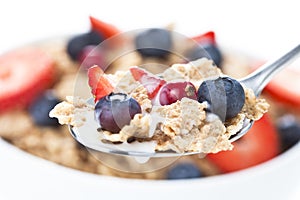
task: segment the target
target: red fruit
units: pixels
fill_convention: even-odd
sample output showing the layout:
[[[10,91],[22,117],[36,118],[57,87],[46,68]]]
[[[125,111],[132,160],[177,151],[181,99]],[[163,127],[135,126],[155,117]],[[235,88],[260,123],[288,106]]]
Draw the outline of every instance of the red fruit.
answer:
[[[109,80],[103,76],[104,72],[103,71],[99,66],[96,65],[91,67],[88,70],[88,79],[89,77],[88,83],[92,90],[91,92],[95,97],[95,102],[102,98],[103,97],[109,94],[113,91],[114,88],[113,87]]]
[[[213,44],[215,45],[216,43],[215,37],[215,33],[212,31],[208,31],[210,32],[207,32],[203,34],[196,36],[195,36],[191,38],[197,42],[197,43],[204,44],[208,43]]]
[[[0,56],[0,110],[1,112],[5,110],[17,107],[23,107],[29,105],[34,99],[38,95],[43,91],[50,86],[54,79],[55,70],[54,69],[54,61],[44,52],[40,49],[36,48],[25,48],[10,52]]]
[[[146,74],[151,74],[149,73],[145,70],[137,67],[132,67],[131,66],[130,71],[135,80],[138,81],[144,76],[148,75]]]
[[[247,134],[237,141],[233,143],[234,147],[233,151],[226,151],[220,152],[216,154],[208,154],[206,158],[212,162],[223,172],[231,172],[243,169],[259,164],[268,160],[276,156],[279,152],[279,140],[277,132],[270,119],[267,115],[264,115],[259,121],[255,122],[252,128]]]
[[[169,105],[177,101],[178,100],[180,100],[185,97],[197,100],[197,94],[195,86],[190,82],[185,82],[180,82],[168,83],[163,86],[160,92],[159,96],[159,100],[161,105]]]
[[[92,90],[92,94],[95,94],[97,87],[98,82],[101,77],[104,73],[102,69],[96,65],[91,67],[88,70],[88,83]]]
[[[121,32],[114,26],[110,24],[104,22],[91,16],[89,17],[92,28],[94,30],[98,32],[106,38],[106,39],[119,33]]]
[[[148,97],[151,99],[155,97],[159,90],[166,82],[165,80],[161,79],[158,77],[143,69],[137,67],[133,67],[129,69],[131,70],[130,71],[135,80],[141,83],[146,89],[148,93]]]

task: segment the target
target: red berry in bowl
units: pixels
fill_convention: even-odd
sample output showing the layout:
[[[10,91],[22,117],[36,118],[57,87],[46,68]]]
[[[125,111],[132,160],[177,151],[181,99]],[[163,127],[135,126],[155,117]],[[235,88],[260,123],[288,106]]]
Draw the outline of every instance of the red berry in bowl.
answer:
[[[197,43],[202,44],[207,43],[216,44],[215,33],[213,31],[209,31],[203,34],[192,37],[192,39],[196,41]]]
[[[134,99],[122,93],[112,93],[102,98],[96,103],[95,110],[95,117],[102,129],[105,130],[109,131],[113,133],[117,133],[126,125],[128,125],[133,118],[135,114],[141,113],[141,108],[138,102]]]
[[[55,78],[55,65],[54,60],[50,57],[45,52],[40,49],[36,48],[24,48],[10,52],[9,52],[0,56],[0,112],[10,109],[18,107],[22,107],[27,106],[40,94],[46,89],[50,87],[53,82]]]
[[[244,169],[259,164],[275,157],[279,152],[280,147],[278,134],[275,127],[267,114],[265,114],[259,121],[255,122],[253,126],[247,134],[237,141],[233,143],[234,147],[233,151],[223,151],[216,154],[208,154],[207,158],[219,168],[223,172],[231,172]]]
[[[94,17],[91,16],[89,17],[92,30],[93,30],[104,36],[105,40],[106,39],[115,35],[121,32],[121,31],[114,26],[98,19]]]
[[[163,86],[160,91],[159,96],[159,100],[161,105],[169,105],[176,102],[178,100],[180,100],[185,97],[197,100],[197,94],[195,86],[190,82],[185,82],[180,82],[168,83]]]
[[[134,67],[130,68],[130,71],[135,80],[141,83],[146,89],[148,93],[149,98],[152,99],[155,97],[159,90],[166,82],[166,81],[154,75],[147,71],[137,67]]]

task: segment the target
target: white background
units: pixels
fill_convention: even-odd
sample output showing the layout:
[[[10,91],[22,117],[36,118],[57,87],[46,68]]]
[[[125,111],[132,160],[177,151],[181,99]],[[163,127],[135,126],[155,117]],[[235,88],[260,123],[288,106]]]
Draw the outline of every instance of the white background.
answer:
[[[80,1],[65,1],[61,0],[37,1],[30,0],[24,1],[11,0],[7,1],[2,0],[0,7],[0,50],[3,51],[12,46],[19,45],[20,43],[34,40],[64,33],[82,32],[89,28],[88,16],[92,15],[110,23],[114,24],[122,30],[128,30],[145,27],[154,26],[162,26],[174,22],[181,33],[189,35],[195,35],[211,29],[216,31],[218,41],[228,46],[237,47],[265,56],[270,56],[279,55],[299,42],[300,28],[299,24],[300,16],[299,7],[297,1],[286,0],[282,1],[271,1],[253,0],[249,1],[229,0],[224,1],[210,0],[180,0],[170,1],[156,0],[140,1],[128,0],[124,1],[110,0],[105,0],[92,1],[88,0]]]
[[[179,32],[188,35],[196,35],[212,29],[216,32],[218,43],[268,59],[278,56],[294,46],[300,43],[300,10],[297,1],[286,0],[282,1],[244,1],[234,0],[218,1],[214,0],[174,1],[152,0],[143,1],[121,0],[92,1],[86,0],[77,2],[73,1],[54,0],[50,1],[35,1],[31,0],[23,1],[10,0],[6,1],[2,0],[0,4],[0,53],[4,52],[19,45],[44,38],[77,32],[83,32],[89,30],[89,23],[88,16],[91,15],[115,25],[125,31],[138,28],[151,27],[161,27],[174,22]],[[18,159],[25,163],[27,157],[13,159],[8,156],[2,156],[10,153],[0,151],[0,156],[12,162],[11,166],[2,160],[0,164],[0,170],[18,170],[18,175],[22,176],[20,169],[24,166],[24,172],[28,173],[26,177],[29,185],[31,176],[34,172],[35,161],[29,164],[18,163]],[[48,169],[49,163],[37,163],[41,166],[38,178],[33,175],[33,180],[43,180],[41,168]],[[16,197],[20,188],[6,187],[6,194],[13,193]],[[0,177],[0,185],[4,187],[6,182],[12,184],[10,177]],[[60,186],[64,187],[59,177],[55,177],[55,173],[51,171],[52,178],[46,180],[58,181]],[[33,184],[40,187],[35,190],[45,191],[45,181],[40,183]],[[19,178],[11,176],[12,180],[17,182]],[[0,199],[6,199],[1,197],[1,188],[0,187]],[[287,165],[285,171],[290,171]],[[239,189],[235,186],[232,190]],[[61,191],[63,197],[63,187]],[[25,189],[20,191],[26,191],[26,184]],[[65,176],[73,176],[69,174]]]

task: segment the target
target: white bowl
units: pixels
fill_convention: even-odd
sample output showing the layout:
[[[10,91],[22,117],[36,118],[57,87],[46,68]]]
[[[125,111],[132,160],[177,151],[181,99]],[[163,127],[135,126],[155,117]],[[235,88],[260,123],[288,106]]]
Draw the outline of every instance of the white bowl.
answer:
[[[215,200],[226,199],[276,199],[274,200],[290,199],[297,189],[300,182],[300,143],[285,153],[269,161],[251,168],[228,174],[196,179],[172,181],[164,180],[159,181],[155,180],[136,180],[104,176],[91,174],[67,168],[34,156],[24,152],[0,139],[0,152],[2,152],[0,159],[0,199],[4,199],[8,200],[13,199],[52,199],[70,199],[74,200],[85,199],[102,199],[106,198],[113,199],[134,198],[138,197],[144,200],[151,199],[161,198],[175,199],[194,198]]]
[[[115,1],[103,1],[88,2],[77,4],[72,2],[72,10],[69,1],[57,1],[41,2],[19,1],[17,7],[15,1],[7,1],[1,5],[0,20],[1,27],[0,52],[27,41],[35,40],[37,36],[43,37],[55,35],[66,34],[65,30],[68,30],[67,34],[84,30],[80,24],[84,23],[87,13],[94,13],[104,17],[108,22],[117,23],[129,29],[144,26],[148,26],[150,21],[156,26],[173,20],[181,22],[182,29],[197,33],[211,28],[214,23],[217,27],[212,29],[223,34],[217,36],[221,43],[230,44],[238,49],[245,49],[249,52],[254,52],[258,55],[280,55],[282,49],[288,50],[299,42],[300,29],[296,26],[299,18],[299,8],[296,3],[284,1],[283,3],[263,1],[236,2],[220,1],[198,1],[173,3],[170,10],[167,14],[165,9],[169,7],[169,1],[150,2],[145,10],[145,3],[131,4],[136,6],[128,6],[129,1],[119,1],[117,7]],[[214,200],[227,199],[252,199],[270,199],[277,200],[295,198],[300,188],[300,143],[285,153],[269,161],[251,168],[229,174],[190,180],[168,181],[133,180],[96,175],[82,172],[61,166],[26,153],[0,139],[0,200],[69,199],[73,200],[86,199],[122,199],[137,198],[145,200],[150,199],[206,199]],[[148,13],[155,10],[154,16]]]

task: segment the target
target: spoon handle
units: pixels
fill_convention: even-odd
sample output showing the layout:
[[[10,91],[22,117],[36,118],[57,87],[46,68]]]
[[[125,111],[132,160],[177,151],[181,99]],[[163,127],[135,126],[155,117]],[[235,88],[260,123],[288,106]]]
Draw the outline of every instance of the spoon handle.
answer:
[[[278,59],[272,62],[269,62],[265,64],[255,71],[244,78],[239,80],[242,83],[247,87],[252,89],[257,97],[258,96],[259,96],[261,92],[264,88],[270,81],[273,77],[276,74],[295,60],[300,54],[300,44],[294,48],[284,55]]]

